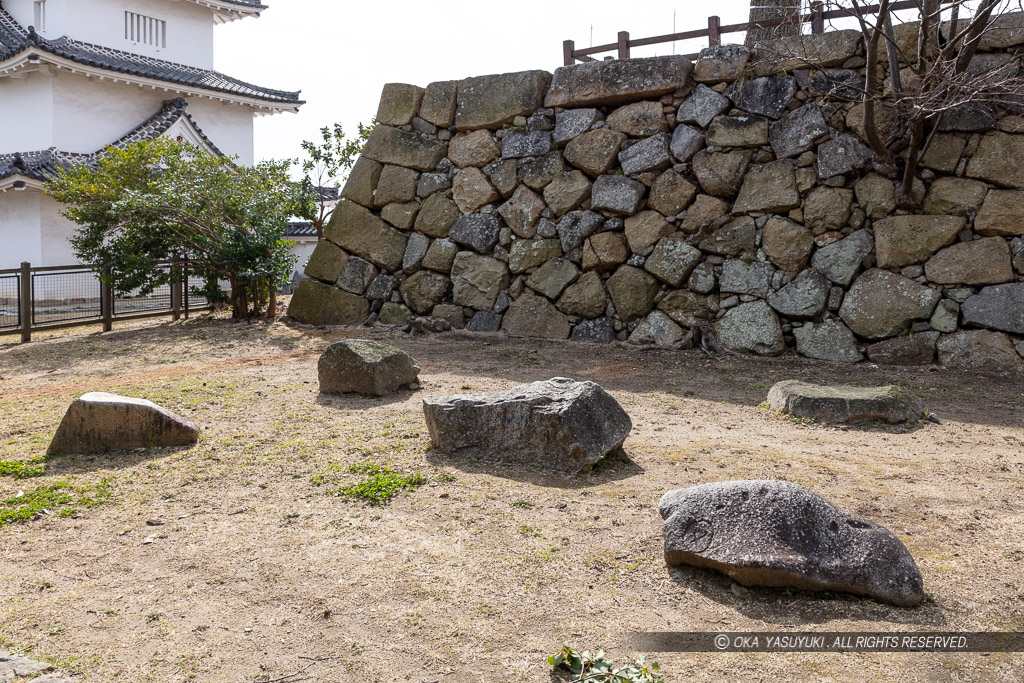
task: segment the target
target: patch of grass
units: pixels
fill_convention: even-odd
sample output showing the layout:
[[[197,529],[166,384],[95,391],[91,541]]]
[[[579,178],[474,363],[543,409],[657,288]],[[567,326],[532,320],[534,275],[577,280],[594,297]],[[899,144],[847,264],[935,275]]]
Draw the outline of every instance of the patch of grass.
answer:
[[[0,460],[0,476],[11,476],[17,479],[23,479],[42,476],[45,474],[45,466],[46,456],[37,456],[25,462]]]
[[[337,495],[355,500],[359,500],[373,506],[383,505],[404,490],[412,491],[427,482],[427,477],[419,473],[404,475],[395,472],[388,467],[384,467],[368,462],[358,462],[345,467],[345,472],[349,474],[363,474],[367,476],[360,482],[326,490],[328,495]],[[332,464],[323,472],[313,475],[310,480],[315,486],[338,482],[341,465]]]
[[[521,535],[527,536],[531,536],[536,537],[541,535],[540,529],[527,525],[521,525],[518,530]]]
[[[519,499],[511,503],[512,507],[523,508],[531,508],[535,505],[532,502],[524,499]]]
[[[0,500],[0,527],[12,523],[29,521],[37,515],[51,515],[57,517],[67,517],[73,515],[81,508],[92,508],[107,502],[111,497],[110,479],[104,479],[96,484],[79,486],[68,480],[60,480],[40,487],[27,493],[11,498]]]

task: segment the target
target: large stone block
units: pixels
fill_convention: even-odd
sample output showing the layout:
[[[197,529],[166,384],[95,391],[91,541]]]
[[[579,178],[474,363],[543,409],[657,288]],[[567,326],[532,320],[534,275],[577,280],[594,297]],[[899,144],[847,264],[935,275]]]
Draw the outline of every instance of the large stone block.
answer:
[[[828,280],[822,275],[812,270],[802,270],[795,279],[770,295],[767,301],[771,307],[783,316],[792,320],[810,320],[818,317],[825,311],[831,286]]]
[[[1024,358],[1017,353],[1009,337],[1005,333],[988,330],[966,330],[940,337],[936,345],[940,364],[950,368],[974,371],[1024,373]]]
[[[717,255],[736,258],[745,257],[750,257],[756,252],[756,225],[753,219],[747,218],[738,218],[727,225],[716,230],[711,235],[699,242],[698,246],[702,251]]]
[[[657,310],[652,312],[637,325],[629,338],[630,343],[640,345],[650,344],[666,346],[675,344],[681,341],[685,335],[684,329],[674,322],[667,314]]]
[[[518,274],[541,265],[550,260],[563,255],[559,240],[555,239],[543,239],[539,240],[521,239],[513,242],[509,255],[509,268],[512,273]]]
[[[414,85],[398,83],[389,83],[384,85],[376,117],[376,123],[388,126],[402,126],[410,123],[417,114],[425,92],[423,88]]]
[[[573,211],[564,215],[559,222],[557,228],[557,233],[561,242],[563,252],[567,253],[582,245],[584,241],[600,227],[604,220],[602,215],[593,211]]]
[[[961,310],[964,325],[985,327],[1024,336],[1024,282],[985,287],[977,294],[964,301]]]
[[[677,323],[685,327],[694,327],[714,320],[719,309],[716,296],[710,296],[685,290],[676,290],[667,294],[658,304],[657,308],[666,314]]]
[[[625,235],[631,251],[636,254],[646,254],[654,244],[664,237],[674,232],[674,228],[659,212],[648,210],[628,217],[625,221]]]
[[[622,233],[614,232],[602,232],[592,236],[584,243],[581,261],[583,269],[587,271],[606,272],[613,271],[620,265],[626,262],[630,255],[626,240]]]
[[[570,141],[564,151],[564,158],[570,163],[594,178],[610,171],[616,164],[620,147],[627,138],[625,134],[605,128],[601,128],[583,134]]]
[[[874,247],[874,241],[870,233],[866,230],[859,230],[845,238],[821,248],[814,252],[811,261],[811,266],[840,286],[849,286],[865,258],[870,254]]]
[[[790,220],[776,216],[772,216],[765,225],[762,237],[762,248],[765,254],[774,265],[784,270],[793,272],[801,270],[807,263],[814,245],[812,232],[805,227]]]
[[[349,257],[348,254],[328,240],[319,240],[305,268],[306,276],[315,278],[327,283],[333,283],[337,281]]]
[[[847,227],[852,207],[853,192],[846,188],[820,186],[815,188],[806,196],[803,207],[803,218],[806,225],[819,231],[836,230],[842,230]]]
[[[453,197],[456,204],[462,213],[469,214],[474,212],[486,205],[499,199],[500,195],[490,183],[484,173],[476,168],[467,168],[458,173],[455,177],[453,183]]]
[[[870,173],[856,181],[854,188],[857,199],[868,218],[874,219],[883,218],[893,212],[896,208],[895,189],[894,181],[877,173]]]
[[[484,167],[499,156],[500,151],[489,130],[483,129],[465,134],[458,134],[449,142],[448,157],[455,165],[461,168],[476,167]]]
[[[941,177],[935,179],[929,188],[923,204],[926,213],[937,215],[967,215],[980,209],[990,193],[988,185],[980,181],[949,177]],[[1024,201],[1019,203],[1013,199],[1004,204],[1003,197],[993,196],[993,201],[988,204],[988,210],[979,215],[975,221],[975,229],[982,234],[1000,234],[989,230],[998,231],[1006,229],[1013,230],[1015,225],[1020,224],[1020,217],[1024,211]],[[993,191],[1013,195],[1016,191]]]
[[[602,113],[593,107],[583,109],[571,109],[556,113],[556,121],[552,139],[559,144],[565,143],[590,130],[593,125],[604,118]]]
[[[675,216],[679,214],[691,204],[697,192],[697,187],[680,174],[670,169],[660,174],[651,186],[648,202],[648,207],[666,216]]]
[[[495,129],[513,121],[516,116],[528,116],[541,107],[544,96],[551,82],[551,74],[544,71],[528,71],[468,78],[459,82],[454,126],[460,131],[484,128]]]
[[[533,237],[536,233],[536,227],[542,213],[546,207],[542,198],[525,185],[520,185],[511,198],[498,208],[498,212],[506,224],[516,236],[527,239]]]
[[[447,239],[437,239],[432,241],[422,261],[422,267],[445,273],[450,273],[455,258],[459,250],[457,244]]]
[[[771,264],[758,262],[749,263],[745,261],[731,258],[723,263],[719,286],[721,292],[726,293],[746,294],[762,298],[767,298],[771,292],[772,281],[775,270]]]
[[[344,291],[311,278],[304,278],[299,284],[288,305],[287,314],[298,322],[314,325],[355,325],[362,324],[370,314],[370,305],[367,299]]]
[[[482,254],[490,253],[498,243],[502,222],[497,216],[490,214],[471,214],[459,217],[449,232],[448,238],[461,245],[469,247]]]
[[[429,196],[422,204],[416,218],[414,225],[415,230],[432,237],[442,238],[446,237],[455,221],[462,215],[457,205],[442,193],[436,193]]]
[[[426,138],[416,133],[402,131],[385,125],[376,125],[363,148],[362,155],[383,164],[392,164],[422,171],[432,171],[447,153],[447,145],[438,141]]]
[[[348,258],[336,283],[339,288],[350,293],[360,295],[364,294],[369,285],[379,273],[376,267],[370,262],[356,256]]]
[[[929,365],[934,363],[936,354],[936,343],[940,335],[940,332],[930,331],[921,333],[901,336],[871,344],[867,348],[868,357],[874,363],[882,365]]]
[[[527,163],[518,169],[518,178],[521,183],[536,191],[541,191],[557,177],[567,171],[561,154],[558,150],[554,150],[533,161]]]
[[[690,245],[683,239],[667,237],[658,242],[653,251],[646,260],[644,266],[646,270],[673,287],[680,287],[686,280],[703,257],[702,253],[696,248]]]
[[[628,104],[618,108],[607,116],[606,123],[609,128],[633,137],[645,137],[668,131],[669,127],[660,102],[647,100]]]
[[[727,198],[736,195],[744,180],[751,158],[751,152],[747,150],[736,150],[728,152],[710,152],[705,149],[696,153],[692,159],[692,169],[700,185],[707,194],[717,197]]]
[[[545,297],[524,293],[512,303],[502,319],[502,330],[514,337],[561,339],[568,339],[570,332],[570,326],[565,316]]]
[[[542,130],[532,130],[530,131],[514,131],[509,133],[502,138],[501,145],[502,159],[516,159],[541,156],[552,150],[552,143],[551,132]]]
[[[574,170],[556,176],[543,190],[544,201],[550,208],[556,217],[560,217],[568,212],[578,208],[591,195],[591,183],[583,173],[578,170]]]
[[[619,318],[627,323],[645,316],[653,309],[655,298],[660,288],[660,284],[656,278],[642,270],[632,266],[624,265],[619,268],[607,281],[606,285]]]
[[[752,167],[745,177],[733,209],[733,213],[780,213],[792,210],[800,206],[800,195],[796,185],[795,168],[792,161],[781,160]]]
[[[977,149],[966,167],[966,176],[982,179],[1002,187],[1013,188],[1024,188],[1024,166],[1017,161],[1024,157],[1024,136],[1000,132],[992,132],[982,137]]]
[[[318,365],[319,390],[324,393],[354,393],[376,396],[383,396],[407,387],[418,380],[419,364],[402,350],[390,345],[367,340],[346,340],[329,345],[319,358]]]
[[[752,114],[756,114],[776,119],[780,117],[786,109],[797,90],[797,81],[791,76],[766,76],[732,84],[725,93],[734,103],[736,107]]]
[[[510,277],[507,265],[499,260],[465,251],[457,253],[452,266],[451,275],[453,286],[452,298],[455,304],[469,307],[479,311],[491,311],[500,292],[508,288]]]
[[[641,173],[660,171],[671,165],[672,161],[669,149],[669,137],[667,133],[659,133],[622,149],[618,156],[619,162],[625,175],[633,175]]]
[[[1012,281],[1014,277],[1010,250],[1006,241],[1000,237],[991,237],[973,241],[959,243],[942,250],[929,259],[925,265],[925,274],[929,281],[945,285],[960,284],[972,286],[998,284]]]
[[[347,201],[342,201],[336,207],[329,223],[325,230],[325,237],[344,249],[365,259],[385,270],[393,272],[401,269],[407,241],[407,235],[392,227],[360,205]]]
[[[918,398],[902,387],[887,385],[872,387],[841,386],[822,386],[794,380],[785,380],[774,385],[768,395],[768,405],[770,410],[797,417],[832,423],[846,423],[880,421],[892,424],[917,421],[923,419],[927,412]]]
[[[813,103],[808,103],[787,115],[775,123],[771,125],[768,138],[775,154],[778,159],[793,157],[813,149],[815,144],[829,135],[829,129],[817,104]]]
[[[413,311],[419,315],[426,315],[430,313],[434,306],[444,301],[451,290],[452,284],[448,277],[428,270],[421,270],[405,280],[400,287],[401,296],[406,305]]]
[[[930,318],[942,295],[937,291],[920,285],[902,276],[879,269],[870,269],[855,281],[843,301],[839,315],[851,330],[859,336],[868,339],[881,339],[898,335],[908,330],[913,322]]]
[[[707,130],[705,138],[708,146],[729,147],[759,147],[768,143],[769,127],[769,120],[760,116],[743,115],[731,116],[722,115],[713,119]]]
[[[819,323],[809,322],[792,330],[797,346],[797,351],[800,355],[819,360],[853,363],[860,361],[863,357],[857,346],[853,333],[840,321],[830,318]]]
[[[990,236],[1013,236],[1024,235],[1024,190],[993,190],[988,191],[987,195],[983,195],[984,201],[974,223],[975,229],[979,234]],[[975,197],[980,193],[980,188],[976,188]]]
[[[677,110],[676,121],[682,123],[695,123],[702,128],[706,128],[715,117],[727,111],[731,105],[729,99],[705,85],[701,84],[696,87],[690,95]]]
[[[547,261],[529,276],[525,283],[527,287],[550,299],[555,300],[560,296],[565,289],[579,278],[580,272],[576,265],[570,261],[560,258],[553,258]]]
[[[782,331],[776,313],[763,301],[754,301],[731,308],[715,325],[720,341],[728,348],[734,351],[774,357],[784,352],[785,344]]]
[[[595,181],[591,190],[591,208],[595,211],[604,210],[622,216],[630,216],[636,213],[638,209],[646,191],[646,187],[638,181],[619,175],[601,175]]]
[[[923,262],[939,249],[953,243],[966,223],[964,218],[955,216],[919,215],[902,215],[876,221],[874,225],[877,265],[881,268],[900,267]]]
[[[872,158],[871,150],[850,133],[844,133],[833,137],[818,147],[818,176],[822,179],[830,178],[838,175],[847,174],[867,167]]]
[[[454,124],[457,99],[458,81],[440,81],[431,83],[426,87],[420,107],[419,116],[425,120],[442,128],[448,128]]]
[[[603,105],[613,105],[655,98],[672,93],[684,87],[690,82],[693,66],[689,59],[682,56],[664,56],[660,57],[589,62],[557,68],[544,101],[544,107],[573,107]]]
[[[584,274],[564,291],[557,303],[559,310],[568,315],[586,319],[596,318],[602,315],[607,306],[608,300],[600,276],[592,272]]]
[[[768,480],[723,482],[672,491],[663,496],[658,506],[664,521],[665,562],[670,565],[687,564],[721,571],[743,585],[781,587],[851,593],[902,606],[914,606],[924,601],[923,580],[911,554],[893,533],[879,526],[853,516],[798,484]]]
[[[346,183],[341,192],[341,197],[358,203],[366,207],[374,207],[374,192],[382,172],[383,165],[365,156],[359,156],[352,168]]]
[[[744,75],[752,53],[749,47],[738,45],[720,45],[702,49],[694,66],[693,79],[699,83],[709,83],[732,82]]]
[[[495,463],[524,465],[567,473],[584,473],[608,453],[620,448],[633,426],[629,417],[615,400],[594,382],[577,382],[564,378],[553,379],[522,386],[498,394],[462,395],[424,400],[424,413],[432,444],[439,452],[452,457]]]
[[[384,165],[375,190],[373,206],[379,208],[391,203],[402,203],[412,201],[415,196],[419,175],[417,171],[400,166],[390,165]]]
[[[760,76],[806,68],[817,68],[841,66],[851,58],[863,56],[862,35],[859,30],[844,30],[842,31],[829,31],[819,34],[804,34],[757,42],[754,46],[754,52],[751,65],[755,75]]]
[[[199,428],[193,423],[147,400],[120,396],[103,392],[89,392],[77,399],[70,405],[46,451],[47,455],[92,454],[141,448],[158,448],[190,445],[198,440]]]

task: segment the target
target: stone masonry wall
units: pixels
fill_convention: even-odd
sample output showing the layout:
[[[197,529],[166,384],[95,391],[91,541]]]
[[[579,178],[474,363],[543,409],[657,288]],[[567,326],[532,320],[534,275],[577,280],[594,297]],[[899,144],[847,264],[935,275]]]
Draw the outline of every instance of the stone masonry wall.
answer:
[[[402,323],[417,315],[445,318],[456,328],[587,342],[674,343],[694,325],[713,324],[723,344],[738,352],[776,356],[791,347],[804,356],[832,361],[919,364],[1024,372],[1024,115],[969,105],[946,116],[920,168],[916,192],[922,208],[914,214],[896,209],[895,181],[871,171],[857,91],[864,78],[861,36],[851,31],[775,41],[756,48],[726,46],[705,50],[694,65],[682,56],[595,62],[556,69],[497,75],[419,86],[385,85],[375,127],[347,183],[324,240],[316,247],[288,311],[294,319],[311,324]],[[974,67],[1019,70],[1024,41],[1021,15],[1005,15],[1005,29],[988,37]],[[884,108],[876,117],[883,139],[899,124]],[[900,41],[916,40],[912,25],[899,29]]]

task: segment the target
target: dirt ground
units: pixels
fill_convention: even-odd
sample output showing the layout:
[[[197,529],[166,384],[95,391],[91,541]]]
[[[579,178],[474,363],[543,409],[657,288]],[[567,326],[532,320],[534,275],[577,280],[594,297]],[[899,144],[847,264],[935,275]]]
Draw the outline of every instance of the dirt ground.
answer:
[[[86,681],[552,681],[545,658],[567,641],[577,648],[603,648],[617,661],[633,657],[625,638],[630,631],[953,631],[1024,630],[1024,382],[1018,377],[971,375],[936,369],[832,365],[799,359],[708,358],[697,352],[664,352],[451,333],[412,339],[380,330],[330,330],[204,318],[124,327],[106,335],[78,329],[29,344],[0,346],[0,460],[24,462],[43,453],[70,400],[97,389],[148,398],[202,425],[202,439],[193,447],[101,456],[51,458],[40,478],[0,477],[0,500],[62,481],[105,494],[67,517],[48,515],[0,527],[0,645],[53,662]],[[917,609],[894,608],[858,598],[774,589],[744,589],[712,571],[664,566],[657,500],[668,490],[715,480],[781,478],[806,485],[849,511],[886,526],[902,539],[919,563],[929,600]],[[420,407],[423,397],[500,390],[557,375],[597,381],[618,399],[635,422],[624,453],[584,477],[564,478],[525,469],[476,466],[432,454]],[[773,654],[693,653],[658,655],[666,680],[1022,680],[1024,654]],[[788,378],[854,384],[898,383],[911,387],[942,420],[907,428],[837,428],[788,420],[759,408],[773,382]],[[317,393],[316,359],[329,342],[353,336],[388,339],[420,360],[423,389],[386,398],[328,397]],[[343,484],[359,480],[338,467],[366,461],[426,476],[429,483],[378,508],[326,493],[325,473]]]

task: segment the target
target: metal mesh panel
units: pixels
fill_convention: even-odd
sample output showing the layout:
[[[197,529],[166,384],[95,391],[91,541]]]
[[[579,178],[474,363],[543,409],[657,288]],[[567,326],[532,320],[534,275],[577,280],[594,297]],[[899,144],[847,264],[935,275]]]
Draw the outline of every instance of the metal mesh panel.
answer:
[[[0,329],[18,328],[20,324],[20,308],[19,304],[20,276],[16,274],[0,276]]]
[[[33,274],[33,307],[32,320],[35,325],[101,318],[101,285],[95,274],[89,271],[39,272]]]
[[[144,296],[139,294],[137,290],[114,298],[113,313],[115,317],[119,316],[162,311],[170,311],[172,307],[171,292],[171,285],[163,285],[155,289],[150,293]],[[167,271],[168,267],[158,267],[159,270]]]
[[[189,274],[187,276],[186,286],[188,289],[188,306],[189,310],[199,309],[208,307],[209,303],[206,297],[198,295],[194,293],[194,288],[203,289],[206,283],[205,278]]]

